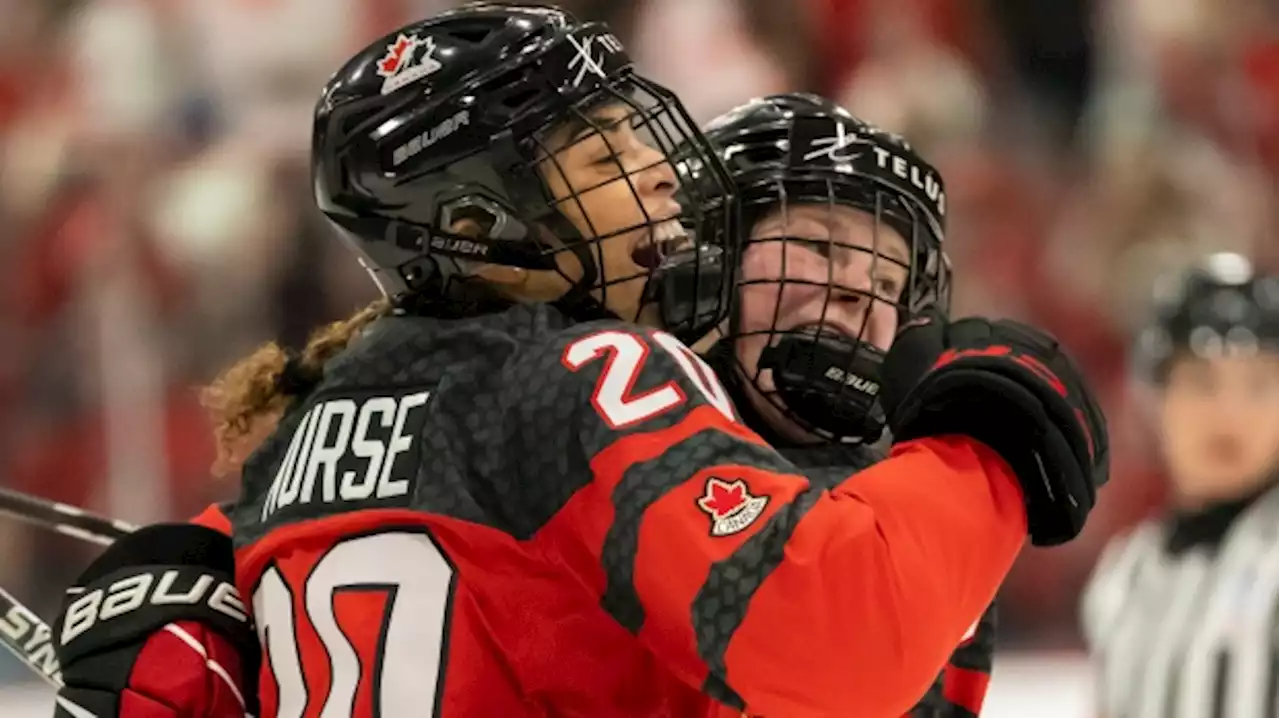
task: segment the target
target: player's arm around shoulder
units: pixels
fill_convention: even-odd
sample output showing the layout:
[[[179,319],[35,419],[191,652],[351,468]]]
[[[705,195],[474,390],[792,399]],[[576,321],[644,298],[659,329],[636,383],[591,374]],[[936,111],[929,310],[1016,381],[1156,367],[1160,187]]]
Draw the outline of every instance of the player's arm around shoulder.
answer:
[[[990,683],[993,668],[996,633],[996,606],[994,602],[966,634],[949,660],[931,694],[912,714],[910,718],[974,718],[980,715]]]
[[[606,321],[575,326],[508,366],[509,416],[518,417],[521,485],[538,487],[518,499],[547,518],[532,538],[600,595],[601,605],[683,677],[725,704],[752,714],[797,716],[902,714],[923,694],[971,622],[991,600],[1027,531],[1019,488],[1002,461],[982,445],[965,438],[923,439],[899,446],[891,458],[829,491],[812,488],[804,474],[737,421],[727,394],[708,365],[673,336]]]

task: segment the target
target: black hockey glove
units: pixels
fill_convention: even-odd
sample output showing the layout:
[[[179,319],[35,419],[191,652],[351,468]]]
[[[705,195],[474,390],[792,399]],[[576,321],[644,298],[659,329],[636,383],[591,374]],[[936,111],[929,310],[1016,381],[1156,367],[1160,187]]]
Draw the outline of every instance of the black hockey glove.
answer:
[[[218,718],[240,718],[256,711],[256,682],[259,651],[257,637],[234,585],[234,555],[230,538],[215,531],[190,524],[164,524],[146,527],[116,542],[85,571],[75,588],[68,591],[61,615],[53,627],[53,639],[65,682],[56,699],[56,718],[127,716],[131,715]]]
[[[968,318],[951,323],[935,315],[914,320],[899,333],[883,364],[881,400],[895,441],[949,434],[967,435],[989,446],[1010,464],[1024,489],[1031,542],[1041,547],[1065,543],[1079,534],[1095,502],[1097,489],[1108,481],[1109,451],[1105,417],[1076,365],[1060,348],[1054,337],[1017,321]]]

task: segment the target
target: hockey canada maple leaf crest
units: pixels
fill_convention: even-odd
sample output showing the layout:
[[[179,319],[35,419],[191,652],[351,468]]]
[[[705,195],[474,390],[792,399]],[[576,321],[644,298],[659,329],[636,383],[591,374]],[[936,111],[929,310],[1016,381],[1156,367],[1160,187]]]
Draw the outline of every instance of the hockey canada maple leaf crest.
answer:
[[[769,500],[768,496],[753,496],[748,490],[746,482],[741,479],[728,481],[715,477],[710,477],[706,483],[704,495],[697,500],[699,508],[712,518],[711,536],[721,537],[735,534],[747,528],[761,515]]]
[[[428,37],[424,40],[413,34],[407,35],[400,33],[394,42],[388,45],[386,54],[376,62],[376,73],[384,79],[380,94],[388,94],[435,72],[441,68],[442,64],[434,58],[435,46],[433,38]]]

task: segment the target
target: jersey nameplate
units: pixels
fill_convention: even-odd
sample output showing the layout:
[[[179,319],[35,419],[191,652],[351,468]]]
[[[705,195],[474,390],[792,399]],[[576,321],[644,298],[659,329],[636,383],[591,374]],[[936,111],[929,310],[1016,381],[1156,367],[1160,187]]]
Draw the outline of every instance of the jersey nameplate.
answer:
[[[260,518],[265,521],[287,507],[344,510],[334,504],[358,504],[358,508],[409,495],[417,473],[421,433],[427,417],[430,392],[425,390],[411,393],[330,396],[312,406],[296,429],[262,506]]]

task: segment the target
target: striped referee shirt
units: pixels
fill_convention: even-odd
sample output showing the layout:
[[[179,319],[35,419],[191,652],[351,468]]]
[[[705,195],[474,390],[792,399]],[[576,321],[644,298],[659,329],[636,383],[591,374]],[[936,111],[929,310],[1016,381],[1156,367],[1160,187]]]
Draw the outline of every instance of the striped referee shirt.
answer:
[[[1280,557],[1277,553],[1278,495],[1274,485],[1249,500],[1218,506],[1192,517],[1162,522],[1146,522],[1107,547],[1084,594],[1082,623],[1094,664],[1100,713],[1105,718],[1275,718],[1277,714],[1277,589],[1280,576]]]

